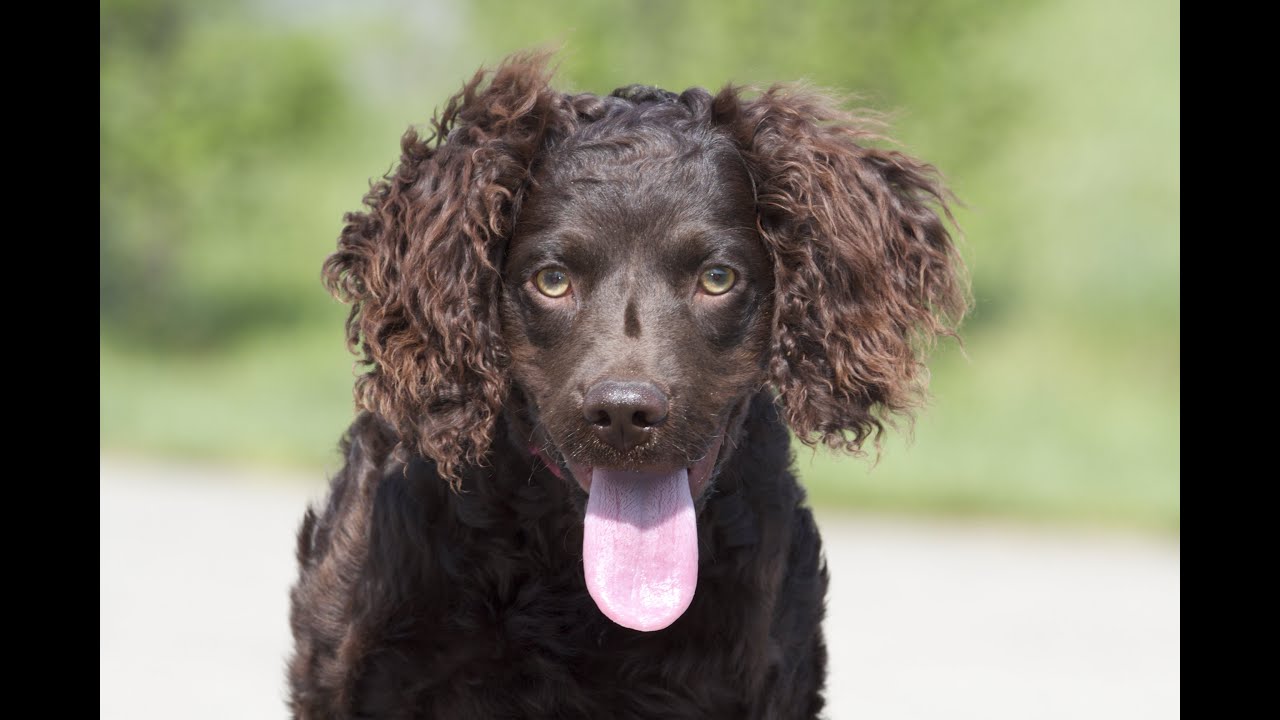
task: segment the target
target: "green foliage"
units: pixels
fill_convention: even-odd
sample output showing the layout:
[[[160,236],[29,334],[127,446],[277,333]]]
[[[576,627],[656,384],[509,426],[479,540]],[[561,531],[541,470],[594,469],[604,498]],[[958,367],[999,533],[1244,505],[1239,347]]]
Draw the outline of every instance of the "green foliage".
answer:
[[[290,217],[305,218],[301,227],[324,233],[324,225],[309,217],[314,181],[302,176],[296,161],[316,146],[340,140],[349,100],[332,58],[322,44],[305,35],[257,27],[235,13],[225,18],[188,7],[134,1],[127,4],[104,6],[101,83],[101,313],[110,330],[154,347],[215,346],[256,328],[297,322],[315,308],[315,271],[303,287],[291,267],[309,243],[290,226]]]
[[[981,513],[1177,529],[1180,517],[1179,282],[1179,9],[1167,0],[1112,3],[1101,0],[860,0],[797,0],[791,3],[574,0],[350,4],[277,0],[257,7],[175,0],[109,0],[101,6],[101,440],[105,447],[250,461],[333,466],[336,437],[351,415],[349,360],[341,345],[341,309],[322,294],[317,270],[336,239],[342,213],[356,208],[370,178],[385,173],[398,156],[397,139],[409,123],[421,123],[477,68],[521,47],[557,46],[563,87],[600,92],[637,81],[673,88],[803,80],[857,96],[850,103],[889,112],[894,135],[906,149],[939,165],[956,192],[977,305],[964,329],[965,351],[944,344],[933,364],[935,401],[919,418],[911,444],[894,435],[876,465],[799,450],[807,482],[819,503],[919,511]]]

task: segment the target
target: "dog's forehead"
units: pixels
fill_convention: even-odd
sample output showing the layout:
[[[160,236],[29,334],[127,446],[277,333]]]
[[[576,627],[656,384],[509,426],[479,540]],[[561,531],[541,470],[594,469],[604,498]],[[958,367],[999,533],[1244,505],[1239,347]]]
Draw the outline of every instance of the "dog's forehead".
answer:
[[[594,147],[554,162],[538,178],[517,221],[522,231],[516,234],[536,242],[576,245],[606,242],[611,245],[662,250],[669,244],[687,248],[701,238],[732,241],[725,231],[754,226],[754,203],[749,176],[736,156],[714,149],[699,147],[669,148],[663,153],[647,147],[644,152]]]

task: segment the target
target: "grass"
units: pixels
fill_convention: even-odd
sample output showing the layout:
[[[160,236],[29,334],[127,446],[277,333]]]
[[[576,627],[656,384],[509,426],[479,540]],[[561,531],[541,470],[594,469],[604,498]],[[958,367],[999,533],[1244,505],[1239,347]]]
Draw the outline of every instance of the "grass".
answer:
[[[934,402],[920,413],[913,432],[891,433],[877,463],[848,459],[798,446],[799,464],[815,504],[950,514],[978,514],[1177,531],[1180,523],[1179,408],[1176,365],[1149,365],[1143,357],[1103,342],[1047,331],[1035,336],[1000,328],[969,339],[966,358],[954,348],[945,349],[934,364]]]
[[[815,504],[830,507],[1008,517],[1177,531],[1180,523],[1177,366],[1089,336],[1070,338],[1056,329],[1033,335],[1021,332],[1022,323],[987,330],[968,339],[963,354],[952,343],[941,348],[933,364],[933,403],[921,411],[916,424],[889,433],[877,463],[797,446],[798,466]],[[215,355],[157,356],[131,353],[107,340],[101,344],[101,445],[119,450],[279,467],[331,470],[337,465],[336,442],[351,417],[351,359],[342,347],[338,307],[331,327],[260,336]]]
[[[214,354],[159,355],[134,352],[106,339],[100,345],[100,444],[106,448],[173,457],[295,468],[327,468],[337,463],[337,440],[353,415],[351,362],[343,350],[339,319],[328,332],[305,329],[286,334],[261,335]]]

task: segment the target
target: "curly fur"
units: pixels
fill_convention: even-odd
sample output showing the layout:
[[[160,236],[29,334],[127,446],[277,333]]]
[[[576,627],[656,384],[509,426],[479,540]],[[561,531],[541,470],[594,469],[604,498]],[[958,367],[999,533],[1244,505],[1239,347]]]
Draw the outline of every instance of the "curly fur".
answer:
[[[289,670],[292,712],[298,718],[535,717],[816,717],[822,706],[825,652],[820,629],[826,585],[817,531],[792,472],[787,426],[803,441],[858,452],[892,414],[908,414],[924,395],[924,353],[936,335],[951,335],[967,307],[963,270],[947,228],[946,191],[932,167],[898,152],[870,147],[871,127],[816,90],[781,85],[753,95],[732,85],[713,95],[696,87],[679,95],[635,85],[604,96],[555,92],[544,55],[517,55],[490,73],[479,72],[447,103],[427,137],[405,133],[399,165],[365,196],[366,211],[347,214],[338,249],[324,264],[325,284],[351,307],[346,340],[366,366],[354,393],[361,412],[343,440],[346,461],[321,512],[308,511],[297,539],[300,578],[293,592],[292,623],[296,646]],[[540,363],[577,368],[560,345],[535,338],[537,326],[515,299],[522,281],[506,267],[514,240],[559,211],[558,190],[570,185],[568,168],[590,168],[597,148],[634,159],[714,169],[736,215],[724,226],[749,230],[767,265],[755,296],[709,332],[722,360],[717,370],[687,371],[689,387],[707,388],[688,415],[684,446],[670,433],[655,446],[674,457],[695,456],[718,422],[728,438],[710,490],[698,500],[699,578],[693,605],[667,630],[643,634],[614,625],[600,614],[583,588],[581,548],[585,492],[562,478],[558,451],[604,453],[573,434],[579,396],[558,390]],[[635,297],[625,301],[629,337],[636,322]],[[530,452],[530,446],[549,448],[552,463]],[[602,339],[604,357],[622,346]]]

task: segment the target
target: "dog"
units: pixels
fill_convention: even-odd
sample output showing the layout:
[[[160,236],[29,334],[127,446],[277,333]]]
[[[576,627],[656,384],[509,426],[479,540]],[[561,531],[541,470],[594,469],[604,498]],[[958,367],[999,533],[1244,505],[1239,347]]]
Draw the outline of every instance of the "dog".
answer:
[[[402,138],[400,163],[367,193],[364,212],[350,213],[323,275],[331,293],[352,305],[345,336],[364,366],[354,385],[359,412],[340,445],[346,460],[323,507],[307,510],[298,535],[299,577],[291,595],[290,709],[296,718],[813,718],[821,712],[827,653],[821,628],[828,577],[817,528],[792,469],[791,438],[857,453],[896,415],[909,416],[926,391],[925,353],[934,337],[953,336],[968,304],[962,263],[952,238],[948,194],[932,165],[877,146],[868,126],[824,93],[798,86],[675,93],[634,84],[604,96],[555,92],[546,55],[520,54],[474,76],[442,109],[425,138],[411,128]]]

